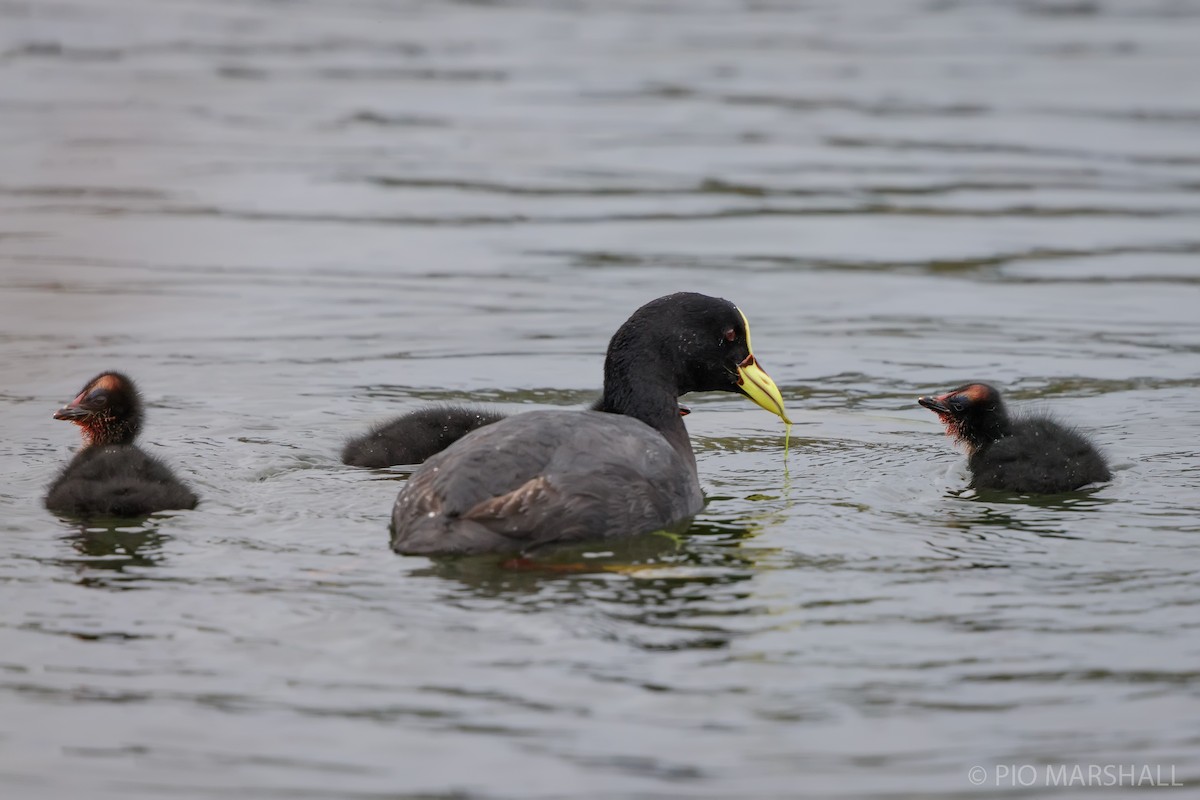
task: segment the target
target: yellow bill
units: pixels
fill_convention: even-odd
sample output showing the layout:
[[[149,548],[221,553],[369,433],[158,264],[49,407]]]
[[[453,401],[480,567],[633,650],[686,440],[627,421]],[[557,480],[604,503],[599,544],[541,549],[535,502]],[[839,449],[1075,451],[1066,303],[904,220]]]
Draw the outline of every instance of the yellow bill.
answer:
[[[788,417],[780,391],[768,374],[758,366],[751,347],[749,322],[740,310],[745,326],[747,348],[751,353],[738,365],[738,385],[749,398],[765,410],[777,415],[789,426],[793,423]]]

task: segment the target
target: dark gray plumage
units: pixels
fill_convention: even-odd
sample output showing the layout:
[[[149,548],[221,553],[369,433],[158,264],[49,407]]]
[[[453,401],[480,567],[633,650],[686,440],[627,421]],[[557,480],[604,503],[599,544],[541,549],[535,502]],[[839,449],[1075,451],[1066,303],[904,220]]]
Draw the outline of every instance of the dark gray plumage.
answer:
[[[381,468],[391,466],[419,464],[450,446],[468,433],[506,418],[502,413],[485,409],[453,405],[439,405],[418,409],[376,426],[366,433],[347,441],[342,450],[342,462],[350,466]],[[678,412],[684,416],[690,413],[690,409],[681,405]],[[597,401],[590,406],[590,410],[599,410],[602,401]]]
[[[404,554],[463,554],[525,550],[553,543],[634,535],[681,525],[704,506],[694,458],[676,398],[690,391],[739,391],[787,421],[778,389],[751,355],[745,316],[730,302],[687,292],[656,299],[635,312],[613,336],[607,351],[603,398],[590,411],[539,411],[509,417],[472,432],[425,462],[411,477],[395,502],[392,519],[392,549]]]
[[[528,549],[552,542],[646,533],[691,517],[704,506],[692,451],[679,452],[645,423],[629,417],[592,411],[534,411],[471,433],[456,446],[430,458],[401,492],[393,510],[393,530],[401,534],[392,541],[408,554],[459,554]]]
[[[1031,493],[1058,493],[1074,490],[1084,485],[1111,480],[1111,474],[1105,460],[1085,436],[1048,418],[1035,416],[1012,420],[1012,433],[972,452],[968,463],[973,475],[973,484],[979,488],[990,488]]]
[[[346,465],[377,468],[422,463],[432,455],[441,451],[470,432],[505,418],[501,413],[459,406],[435,406],[417,410],[377,426],[365,434],[348,441],[342,450],[342,460]]]
[[[191,509],[197,505],[197,497],[176,478],[165,464],[133,445],[92,445],[78,453],[51,487],[45,499],[46,508],[54,512],[83,516],[135,517],[169,509]]]

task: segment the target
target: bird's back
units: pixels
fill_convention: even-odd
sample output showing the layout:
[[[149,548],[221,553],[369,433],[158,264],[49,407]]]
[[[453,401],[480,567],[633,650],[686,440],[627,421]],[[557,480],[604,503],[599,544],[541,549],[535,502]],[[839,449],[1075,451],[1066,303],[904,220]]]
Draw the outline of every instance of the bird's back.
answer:
[[[353,466],[378,467],[421,463],[475,429],[496,422],[504,417],[493,411],[457,406],[435,406],[415,411],[374,428],[366,434],[346,442],[342,454],[343,463]]]
[[[167,466],[133,445],[104,445],[86,448],[75,456],[51,487],[45,500],[48,510],[69,514],[115,516],[138,516],[168,509],[188,509],[196,507],[197,497],[178,480]]]
[[[1083,434],[1045,417],[1034,416],[1014,421],[1012,434],[999,440],[976,452],[969,460],[976,487],[1035,493],[1054,493],[1071,491],[1087,484],[1110,480],[1111,474],[1103,457]]]
[[[425,463],[409,480],[394,506],[392,544],[396,552],[418,554],[456,554],[522,550],[546,543],[639,534],[671,526],[695,514],[704,505],[693,459],[677,452],[661,434],[638,420],[619,415],[590,411],[540,411],[520,414],[475,431]]]

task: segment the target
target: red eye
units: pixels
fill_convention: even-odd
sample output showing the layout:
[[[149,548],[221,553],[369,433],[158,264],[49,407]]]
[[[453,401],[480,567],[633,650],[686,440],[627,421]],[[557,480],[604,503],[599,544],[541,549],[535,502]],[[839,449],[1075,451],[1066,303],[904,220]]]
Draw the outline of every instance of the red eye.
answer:
[[[730,328],[725,330],[724,335],[724,340],[731,342],[735,340],[736,336],[736,332],[734,328]]]

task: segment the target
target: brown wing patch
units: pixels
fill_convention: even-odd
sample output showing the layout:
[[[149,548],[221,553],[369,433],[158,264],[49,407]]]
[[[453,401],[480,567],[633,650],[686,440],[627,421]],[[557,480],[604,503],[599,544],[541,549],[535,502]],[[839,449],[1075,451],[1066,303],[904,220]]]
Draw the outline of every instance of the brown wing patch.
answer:
[[[546,476],[537,476],[508,493],[487,499],[477,504],[464,514],[465,518],[481,522],[510,518],[526,514],[533,508],[541,504],[547,503],[555,492]]]
[[[434,489],[430,474],[418,474],[411,478],[399,495],[397,502],[397,508],[403,508],[414,517],[437,514],[441,514],[443,506],[441,498]]]

